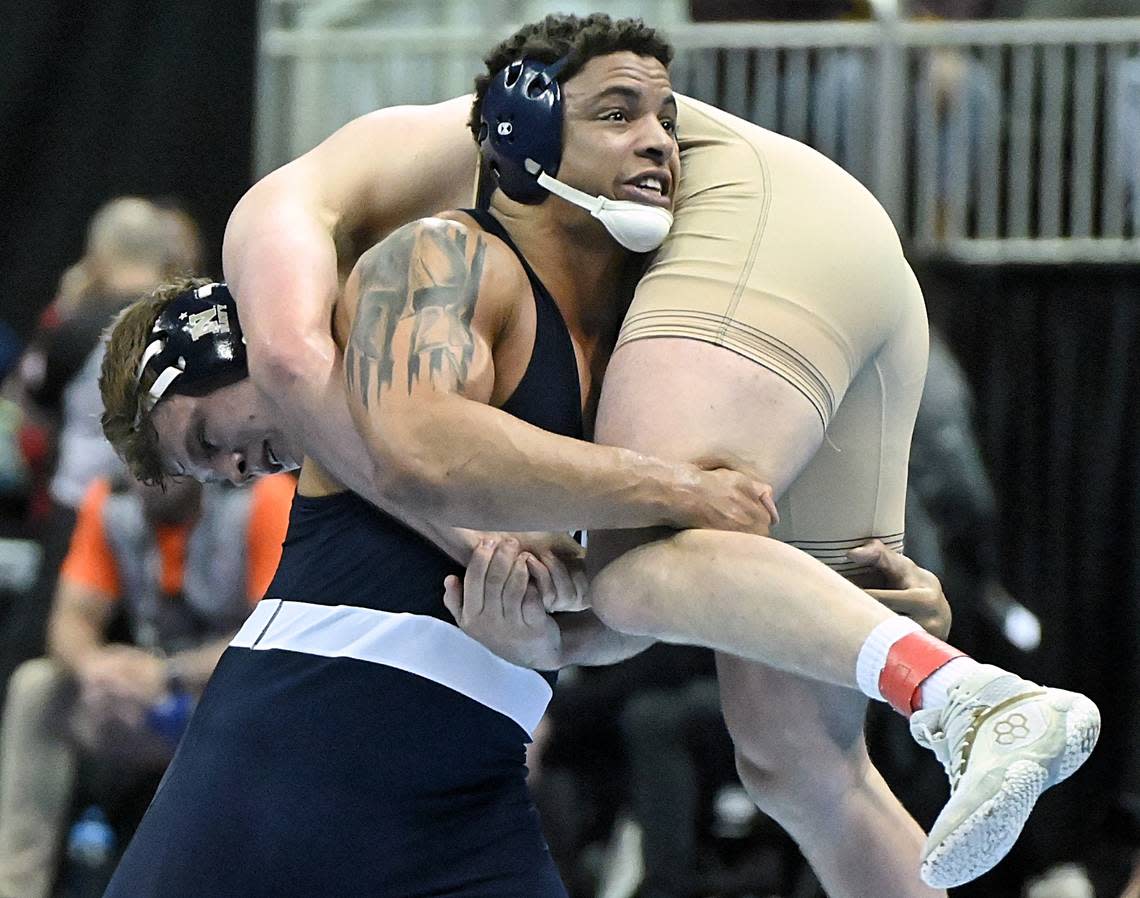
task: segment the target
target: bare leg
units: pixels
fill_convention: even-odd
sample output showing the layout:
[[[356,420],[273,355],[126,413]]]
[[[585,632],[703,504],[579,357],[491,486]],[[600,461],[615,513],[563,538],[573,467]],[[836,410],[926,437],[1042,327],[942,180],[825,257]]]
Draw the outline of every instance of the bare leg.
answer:
[[[944,896],[946,891],[932,889],[921,882],[918,873],[924,839],[922,831],[899,803],[867,755],[863,727],[867,700],[849,690],[812,682],[730,656],[717,655],[723,710],[737,748],[737,763],[741,781],[757,805],[789,832],[799,845],[827,893],[834,898],[871,895]]]
[[[691,529],[671,534],[625,551],[592,577],[590,594],[594,610],[608,626],[629,634],[649,636],[665,642],[701,645],[832,684],[857,689],[856,664],[860,648],[874,627],[895,614],[845,579],[803,553],[775,540],[744,534]],[[642,531],[624,531],[620,539],[608,533],[590,535],[591,568]]]
[[[719,654],[723,708],[735,741],[741,778],[758,805],[782,824],[798,842],[832,898],[864,898],[869,895],[927,898],[938,894],[917,879],[923,833],[893,796],[867,757],[862,731],[865,702],[857,692],[802,680],[796,673],[848,687],[854,686],[855,659],[867,633],[889,613],[846,580],[804,554],[771,540],[701,531],[669,535],[646,533],[591,534],[590,553],[592,566],[619,556],[594,579],[592,593],[598,613],[614,627],[674,641],[693,641],[784,669],[787,673]],[[793,425],[800,397],[771,374],[725,350],[681,340],[650,340],[624,345],[610,366],[598,423],[597,440],[675,458],[733,457],[783,490],[794,475],[780,458],[765,456],[766,448],[783,444],[802,448],[821,435]],[[755,393],[773,388],[759,410]],[[645,539],[654,542],[626,551]]]

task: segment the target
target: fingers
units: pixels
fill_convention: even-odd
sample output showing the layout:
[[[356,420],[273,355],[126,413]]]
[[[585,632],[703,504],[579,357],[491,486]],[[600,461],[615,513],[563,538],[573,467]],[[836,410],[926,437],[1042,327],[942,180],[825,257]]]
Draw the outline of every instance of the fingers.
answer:
[[[555,587],[556,593],[557,606],[562,606],[573,603],[576,596],[576,589],[572,578],[567,567],[560,558],[552,554],[542,556],[542,561],[546,566]]]
[[[538,590],[532,581],[525,592],[521,606],[521,618],[525,627],[533,629],[540,627],[547,615],[547,609]]]
[[[482,539],[473,552],[464,576],[463,589],[464,612],[469,616],[476,616],[482,613],[484,603],[486,574],[495,550],[495,542],[491,539]]]
[[[484,584],[484,605],[488,602],[498,602],[498,613],[504,613],[502,598],[506,584],[519,554],[520,544],[516,539],[509,537],[498,542],[495,547],[486,572]]]
[[[851,549],[847,554],[850,560],[863,564],[868,564],[880,572],[886,580],[888,586],[895,589],[907,589],[925,586],[916,575],[919,569],[909,558],[892,550],[879,540],[875,539],[862,546]]]
[[[950,631],[952,620],[951,608],[940,593],[925,587],[903,590],[888,590],[869,589],[865,591],[885,606],[896,613],[911,618],[930,634],[940,639],[945,639]]]
[[[774,498],[774,492],[771,486],[767,484],[760,484],[760,493],[759,498],[761,503],[768,513],[771,519],[771,523],[774,525],[779,523],[779,517]]]
[[[505,616],[510,623],[517,625],[523,622],[522,605],[530,580],[528,565],[529,554],[523,553],[516,557],[506,580],[501,596],[501,605]]]
[[[925,590],[917,589],[913,590],[879,589],[867,589],[865,592],[896,613],[908,615],[912,612],[925,608],[929,603],[929,597]]]
[[[558,597],[557,588],[548,566],[538,559],[528,554],[527,559],[528,570],[536,588],[538,598],[545,610],[556,610],[558,603]]]
[[[454,575],[450,575],[445,578],[443,603],[458,625],[463,626],[463,590],[459,578]]]
[[[879,556],[886,550],[886,546],[878,539],[871,539],[866,543],[848,550],[847,555],[851,560],[866,564],[878,564]]]

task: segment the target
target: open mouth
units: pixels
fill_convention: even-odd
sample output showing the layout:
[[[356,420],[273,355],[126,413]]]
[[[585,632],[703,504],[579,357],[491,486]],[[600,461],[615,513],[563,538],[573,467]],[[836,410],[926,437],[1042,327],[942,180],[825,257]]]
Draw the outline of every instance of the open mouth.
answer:
[[[671,185],[668,178],[652,174],[645,174],[629,180],[623,186],[623,191],[628,199],[652,205],[663,206],[668,206]]]

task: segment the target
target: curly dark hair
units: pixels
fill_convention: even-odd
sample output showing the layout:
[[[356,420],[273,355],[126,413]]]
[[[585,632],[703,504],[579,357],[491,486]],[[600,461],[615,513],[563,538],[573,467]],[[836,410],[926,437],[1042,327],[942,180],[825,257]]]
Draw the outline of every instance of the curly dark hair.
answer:
[[[482,102],[492,78],[510,63],[526,58],[550,64],[573,51],[574,55],[559,77],[562,82],[568,80],[592,58],[616,52],[627,51],[655,58],[668,68],[675,51],[661,34],[638,18],[614,19],[602,12],[583,17],[564,14],[550,14],[539,22],[525,25],[490,51],[484,59],[487,71],[476,76],[474,87],[475,94],[469,119],[469,127],[475,140],[479,140]]]

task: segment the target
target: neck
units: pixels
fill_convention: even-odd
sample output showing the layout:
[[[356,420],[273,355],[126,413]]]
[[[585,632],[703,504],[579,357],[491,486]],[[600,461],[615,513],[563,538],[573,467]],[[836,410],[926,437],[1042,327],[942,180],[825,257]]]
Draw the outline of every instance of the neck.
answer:
[[[491,211],[502,224],[537,275],[555,299],[569,327],[583,335],[597,334],[612,327],[624,312],[622,297],[623,278],[630,254],[614,241],[599,222],[590,218],[587,213],[556,197],[551,197],[538,207],[500,201],[502,196],[497,194],[491,205]]]

